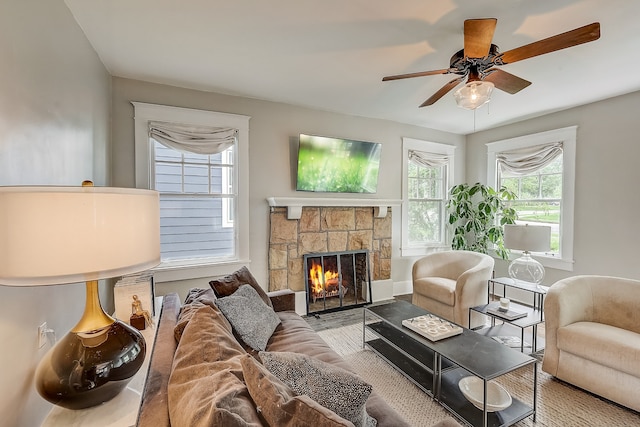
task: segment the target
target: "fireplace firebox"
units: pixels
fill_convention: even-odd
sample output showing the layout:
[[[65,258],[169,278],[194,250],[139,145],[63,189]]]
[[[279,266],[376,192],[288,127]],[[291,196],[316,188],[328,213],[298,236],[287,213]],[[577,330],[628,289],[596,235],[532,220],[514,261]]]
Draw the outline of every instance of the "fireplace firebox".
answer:
[[[316,253],[307,254],[303,256],[304,263],[307,301],[307,314],[316,314],[322,312],[329,312],[371,304],[371,280],[369,260],[369,252],[365,250]]]

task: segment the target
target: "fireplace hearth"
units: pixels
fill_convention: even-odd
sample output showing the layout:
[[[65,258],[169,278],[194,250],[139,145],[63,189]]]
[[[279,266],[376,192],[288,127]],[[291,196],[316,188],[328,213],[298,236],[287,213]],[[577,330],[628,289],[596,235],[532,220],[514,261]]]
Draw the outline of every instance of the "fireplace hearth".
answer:
[[[303,255],[306,288],[307,314],[315,314],[340,310],[361,306],[371,303],[371,279],[369,261],[369,252],[365,250],[349,251],[314,253]]]

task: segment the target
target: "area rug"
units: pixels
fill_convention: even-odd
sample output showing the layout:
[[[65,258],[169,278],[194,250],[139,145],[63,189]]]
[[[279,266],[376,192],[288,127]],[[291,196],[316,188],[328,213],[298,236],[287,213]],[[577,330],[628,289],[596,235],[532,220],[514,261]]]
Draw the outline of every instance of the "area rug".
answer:
[[[372,351],[367,348],[363,349],[363,329],[361,323],[317,332],[338,353],[345,358],[362,378],[371,384],[378,393],[414,427],[428,427],[450,416],[446,410]],[[640,414],[600,398],[568,384],[557,380],[540,369],[540,364],[537,364],[538,388],[538,412],[535,424],[530,417],[515,424],[516,426],[539,427],[603,427],[640,426]],[[506,375],[498,380],[513,396],[525,402],[532,402],[532,382],[533,372],[530,366]]]

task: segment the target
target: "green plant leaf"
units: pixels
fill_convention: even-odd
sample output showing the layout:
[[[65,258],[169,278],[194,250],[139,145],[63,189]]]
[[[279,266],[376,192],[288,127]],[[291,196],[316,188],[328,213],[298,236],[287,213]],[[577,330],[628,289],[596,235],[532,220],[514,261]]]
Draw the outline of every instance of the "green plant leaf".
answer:
[[[506,259],[509,251],[504,247],[503,225],[508,224],[513,224],[517,218],[517,212],[505,202],[516,199],[516,194],[503,187],[499,191],[479,183],[470,186],[466,184],[458,184],[449,190],[450,197],[446,204],[449,215],[449,225],[455,228],[452,238],[452,249],[465,249],[485,253],[492,247],[501,258]]]

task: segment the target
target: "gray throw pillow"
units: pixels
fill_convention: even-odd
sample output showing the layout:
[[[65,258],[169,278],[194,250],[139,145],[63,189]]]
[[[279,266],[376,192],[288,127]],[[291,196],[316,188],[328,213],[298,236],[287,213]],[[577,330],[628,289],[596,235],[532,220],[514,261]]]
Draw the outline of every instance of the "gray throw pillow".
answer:
[[[249,285],[241,285],[233,294],[229,296],[217,299],[215,302],[224,315],[245,344],[258,351],[263,351],[276,328],[280,323],[280,319],[272,309],[266,305],[256,291]]]
[[[306,395],[326,408],[331,410],[341,417],[350,421],[357,427],[373,427],[377,426],[377,421],[366,413],[366,402],[372,390],[372,386],[356,375],[341,368],[302,354],[290,352],[269,352],[261,351],[259,355],[265,367],[276,377],[299,395]]]

